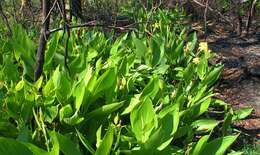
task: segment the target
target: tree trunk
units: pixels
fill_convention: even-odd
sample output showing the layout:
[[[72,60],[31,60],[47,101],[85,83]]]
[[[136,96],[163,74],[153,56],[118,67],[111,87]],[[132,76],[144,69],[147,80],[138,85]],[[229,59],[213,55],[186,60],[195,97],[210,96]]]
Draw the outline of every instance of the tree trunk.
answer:
[[[44,23],[42,23],[40,38],[39,44],[38,48],[37,53],[36,67],[34,75],[34,80],[37,81],[41,75],[43,71],[43,67],[44,61],[45,50],[47,42],[49,35],[47,32],[49,30],[50,16],[47,17],[47,15],[50,9],[50,0],[42,0],[42,17],[43,15],[42,21],[44,21]]]

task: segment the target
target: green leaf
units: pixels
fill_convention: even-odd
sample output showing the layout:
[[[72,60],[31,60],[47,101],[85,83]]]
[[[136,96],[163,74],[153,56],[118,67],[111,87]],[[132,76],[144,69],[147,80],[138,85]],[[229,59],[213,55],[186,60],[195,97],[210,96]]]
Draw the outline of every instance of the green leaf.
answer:
[[[92,147],[89,141],[76,129],[77,134],[80,140],[85,147],[92,155],[95,154],[95,151]]]
[[[229,129],[232,122],[233,114],[232,116],[231,112],[228,112],[228,113],[225,118],[222,126],[222,135],[224,136],[228,135],[228,129]]]
[[[250,115],[253,110],[253,108],[243,108],[235,111],[233,116],[232,121],[237,120],[243,119]]]
[[[148,96],[147,98],[145,98],[143,102],[130,113],[130,119],[132,130],[134,133],[138,141],[145,143],[145,141],[147,141],[151,132],[154,127],[155,113],[151,99],[150,100]]]
[[[15,88],[16,91],[20,91],[24,86],[24,80],[22,80],[18,82]]]
[[[51,96],[56,95],[52,93],[55,93],[55,88],[52,77],[51,79],[49,79],[43,88],[43,96]]]
[[[8,122],[0,122],[0,134],[1,136],[10,137],[16,137],[18,133],[18,130],[15,125],[12,124]]]
[[[111,51],[110,49],[111,55],[113,55],[117,54],[119,46],[121,45],[124,40],[126,40],[126,39],[128,35],[126,32],[126,34],[119,37],[112,46]]]
[[[211,102],[211,98],[209,98],[204,101],[200,103],[198,103],[192,106],[190,110],[190,116],[193,117],[197,117],[201,115],[208,110],[208,108]]]
[[[229,136],[218,138],[214,140],[213,140],[206,145],[204,150],[203,150],[201,154],[210,155],[223,155],[233,142],[237,139],[238,135],[234,136]]]
[[[170,112],[165,116],[164,116],[160,122],[160,127],[151,135],[149,139],[145,142],[144,147],[146,150],[150,150],[152,152],[156,151],[155,150],[155,149],[162,150],[166,148],[170,144],[173,139],[174,134],[176,133],[178,128],[179,122],[179,113],[177,110],[173,110],[175,111]]]
[[[84,121],[84,117],[82,117],[80,116],[78,111],[77,111],[70,117],[64,118],[63,121],[68,124],[71,125],[76,125]]]
[[[133,39],[134,44],[136,48],[136,55],[139,57],[144,57],[146,52],[148,51],[146,45],[139,39],[135,37]]]
[[[132,97],[128,107],[126,108],[125,109],[122,113],[121,115],[125,115],[129,113],[140,103],[140,101],[139,97],[141,97],[139,95],[135,95],[135,97]]]
[[[116,69],[114,68],[112,68],[108,70],[99,77],[95,85],[95,89],[93,93],[94,95],[94,96],[104,91],[109,89],[110,88],[115,84],[116,80]]]
[[[84,99],[85,92],[86,88],[85,83],[83,80],[76,86],[75,90],[74,88],[73,97],[74,95],[76,99],[75,100],[75,106],[76,110],[79,110],[81,106]]]
[[[95,117],[101,116],[108,115],[117,110],[123,106],[125,102],[123,101],[121,102],[114,103],[106,105],[105,105],[99,108],[94,110],[87,114],[86,118],[89,119]]]
[[[194,122],[193,122],[191,126],[196,129],[197,132],[207,132],[211,131],[217,126],[219,122],[215,120],[211,119],[200,119],[202,120],[198,120]]]
[[[208,63],[207,59],[203,58],[202,59],[201,58],[197,68],[197,73],[200,79],[203,80],[208,68]]]
[[[152,47],[152,66],[154,66],[158,65],[161,61],[164,55],[164,49],[165,51],[164,47],[164,43],[161,41],[157,41],[155,39],[151,39],[153,40],[150,42],[152,42],[150,46]],[[159,42],[161,43],[159,44],[158,42]]]
[[[214,84],[218,79],[220,75],[223,68],[223,65],[216,65],[207,75],[207,77],[206,75],[203,81],[202,80],[203,85],[212,86],[212,84]]]
[[[47,123],[52,123],[53,120],[57,117],[58,113],[58,106],[49,106],[51,107],[47,107],[45,108],[43,114],[44,112],[44,117],[45,121],[49,122]]]
[[[95,153],[95,155],[109,155],[110,153],[111,148],[113,143],[114,131],[112,127],[110,127],[106,133],[100,145],[97,149]]]
[[[60,37],[60,34],[58,33],[54,33],[54,34],[50,40],[48,44],[48,47],[46,51],[45,57],[45,61],[44,65],[46,66],[51,63],[51,62],[53,59],[55,53],[57,49]]]
[[[26,146],[19,142],[15,140],[2,137],[0,137],[0,154],[5,155],[33,155],[33,154]]]
[[[208,140],[210,136],[211,135],[206,135],[202,137],[201,137],[199,141],[197,143],[192,153],[192,155],[201,155],[201,153],[206,146]]]
[[[67,78],[66,74],[64,73],[66,72],[63,72],[60,77],[60,82],[58,86],[57,88],[56,86],[56,95],[58,99],[61,103],[63,103],[71,96],[72,92],[71,90],[72,88],[71,80]]]
[[[70,104],[66,104],[68,105],[62,107],[59,112],[60,120],[61,122],[64,118],[68,118],[72,116],[73,114],[73,110]]]
[[[52,130],[51,135],[56,137],[58,141],[59,145],[59,147],[61,151],[64,155],[82,155],[78,148],[78,146],[67,137],[63,135],[53,131]]]
[[[160,82],[158,77],[156,76],[154,77],[153,77],[145,87],[142,92],[141,94],[141,98],[147,97],[151,97],[149,98],[154,99],[157,94],[159,90]]]
[[[30,143],[27,143],[23,142],[24,145],[32,152],[33,152],[34,155],[49,155],[51,154],[46,151]]]

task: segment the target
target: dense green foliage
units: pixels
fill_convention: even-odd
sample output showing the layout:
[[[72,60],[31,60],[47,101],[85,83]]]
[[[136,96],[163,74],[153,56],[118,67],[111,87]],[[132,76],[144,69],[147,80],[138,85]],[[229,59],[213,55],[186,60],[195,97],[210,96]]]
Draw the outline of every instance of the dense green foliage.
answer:
[[[159,10],[151,12],[145,12],[145,10],[133,10],[135,19],[142,23],[135,31],[119,35],[112,32],[103,32],[97,29],[73,29],[69,44],[69,72],[64,66],[64,39],[62,31],[52,34],[47,46],[44,68],[44,75],[36,82],[32,82],[35,59],[34,54],[36,49],[36,45],[24,30],[18,25],[13,26],[13,35],[11,39],[0,35],[0,154],[58,154],[62,153],[66,155],[83,154],[95,154],[99,155],[112,154],[205,154],[220,155],[226,152],[236,153],[228,148],[237,138],[239,134],[234,132],[230,127],[231,122],[244,118],[249,115],[252,109],[245,109],[233,111],[227,103],[213,98],[213,88],[224,66],[220,64],[210,66],[207,61],[214,55],[207,47],[207,43],[198,43],[196,34],[187,36],[186,26],[181,24],[184,17],[178,10],[167,11]]]

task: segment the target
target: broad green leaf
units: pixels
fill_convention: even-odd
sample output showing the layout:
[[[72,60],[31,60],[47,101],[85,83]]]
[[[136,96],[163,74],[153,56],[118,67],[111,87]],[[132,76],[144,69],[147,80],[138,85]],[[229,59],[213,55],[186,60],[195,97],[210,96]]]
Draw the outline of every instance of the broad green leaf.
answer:
[[[123,101],[121,102],[113,103],[105,105],[99,108],[94,110],[87,114],[86,118],[88,119],[99,116],[103,116],[108,115],[117,110],[123,106],[125,102]]]
[[[100,145],[97,149],[95,153],[95,155],[109,155],[110,153],[111,148],[113,143],[114,131],[112,127],[110,127],[106,133]]]
[[[172,141],[173,137],[176,132],[178,128],[179,122],[179,114],[176,110],[171,113],[169,113],[165,116],[162,119],[159,123],[161,124],[159,128],[151,135],[149,139],[145,142],[144,147],[147,150],[151,150],[155,151],[155,149],[162,150],[166,148],[170,143]]]
[[[152,58],[152,66],[154,66],[158,65],[161,61],[164,55],[164,49],[165,51],[164,47],[164,43],[157,43],[162,41],[157,41],[154,39],[153,38],[151,42]]]
[[[187,112],[185,113],[186,117],[191,118],[195,118],[201,115],[207,111],[209,106],[211,102],[211,98],[209,98],[204,101],[200,103],[195,104],[184,112]]]
[[[68,118],[72,116],[73,114],[73,110],[70,104],[66,104],[68,105],[62,107],[59,111],[59,114],[60,120],[61,122],[64,118]]]
[[[80,140],[85,147],[92,155],[95,154],[95,151],[92,147],[89,141],[76,129],[77,134]]]
[[[85,53],[81,53],[83,54],[80,54],[76,56],[75,57],[69,65],[70,70],[73,76],[74,75],[78,73],[81,73],[86,67],[86,58]]]
[[[238,120],[243,119],[250,115],[253,110],[253,108],[244,108],[234,111],[234,114],[232,120],[235,121],[233,120]]]
[[[219,122],[215,120],[211,119],[200,119],[202,120],[198,120],[194,122],[193,122],[191,126],[196,129],[197,132],[207,132],[211,131],[217,126]]]
[[[76,87],[74,90],[73,94],[75,97],[75,106],[76,110],[79,110],[81,106],[84,99],[85,91],[86,89],[85,82],[82,80]]]
[[[53,81],[53,79],[49,79],[43,88],[43,94],[46,98],[46,96],[51,96],[52,94],[55,95],[53,94],[55,91],[55,87]]]
[[[20,91],[24,86],[24,80],[22,80],[18,82],[15,88],[16,91]]]
[[[113,45],[112,46],[111,51],[110,49],[111,55],[113,55],[117,54],[119,46],[121,45],[124,40],[126,40],[126,39],[128,35],[127,33],[124,35],[123,35],[117,39]]]
[[[150,97],[146,97],[143,102],[130,113],[130,119],[132,130],[134,133],[138,141],[144,143],[147,141],[151,132],[154,127],[154,121],[156,116],[155,113],[151,99],[148,98]]]
[[[37,89],[38,91],[41,87],[43,82],[43,76],[39,76],[41,77],[36,81],[34,85]]]
[[[135,37],[134,36],[133,41],[134,42],[136,49],[136,55],[139,57],[144,57],[146,52],[148,51],[146,45],[142,42],[143,41],[139,39]]]
[[[48,47],[46,51],[45,58],[45,63],[43,64],[47,65],[50,64],[53,59],[55,53],[57,49],[60,37],[60,34],[58,33],[54,33],[54,34],[51,38],[48,44]]]
[[[33,151],[32,153],[29,148],[28,148],[23,144],[13,139],[3,138],[5,137],[0,137],[0,154],[5,155],[33,155]]]
[[[208,63],[207,59],[203,58],[202,59],[201,58],[197,68],[197,73],[200,79],[203,80],[208,68]]]
[[[192,155],[201,155],[201,153],[205,147],[210,136],[211,135],[206,135],[202,137],[201,137],[199,141],[197,143],[192,153]]]
[[[223,155],[233,142],[237,139],[238,135],[234,136],[231,136],[221,137],[211,141],[207,144],[201,154],[210,155]]]
[[[114,68],[112,68],[108,70],[99,77],[95,85],[94,96],[100,93],[101,92],[102,92],[109,89],[110,88],[115,84],[116,80],[116,69]]]
[[[204,85],[211,86],[216,82],[220,75],[223,68],[223,65],[217,65],[215,66],[214,66],[212,70],[207,74],[202,82]]]
[[[85,120],[84,117],[82,117],[80,116],[78,111],[77,111],[70,117],[64,118],[63,121],[67,124],[72,125],[76,125],[84,121]]]
[[[154,77],[153,77],[145,87],[142,92],[141,95],[141,97],[139,98],[150,97],[152,99],[154,99],[157,94],[159,90],[160,82],[158,77],[156,76]]]
[[[102,131],[102,125],[100,125],[96,132],[96,147],[98,148],[100,145],[102,141],[102,138],[101,140],[102,137],[101,138]]]
[[[228,155],[241,155],[245,153],[238,151],[240,152],[233,151],[227,154]]]
[[[59,144],[59,147],[61,151],[64,155],[81,155],[81,153],[78,148],[78,147],[75,142],[73,142],[67,137],[63,135],[53,131],[51,134],[51,135],[56,136]]]
[[[30,143],[21,142],[23,143],[21,144],[23,144],[32,152],[33,152],[34,155],[49,155],[51,154],[46,151]]]
[[[0,136],[11,137],[15,137],[17,136],[19,131],[18,130],[15,125],[12,124],[8,122],[1,121],[0,124]]]
[[[129,72],[129,66],[127,61],[127,57],[124,57],[120,65],[119,70],[119,74],[122,75],[127,75]]]
[[[176,62],[174,63],[178,63],[179,62],[181,57],[183,53],[184,43],[184,41],[182,41],[182,42],[178,44],[177,48],[175,50],[173,56],[174,54],[173,60]]]
[[[52,123],[53,120],[57,117],[58,113],[58,106],[49,106],[45,108],[43,112],[44,113],[44,117],[45,121],[49,122],[47,123]]]
[[[56,96],[60,103],[64,103],[71,95],[72,93],[71,88],[72,90],[72,83],[71,81],[67,76],[64,70],[63,72],[61,72],[59,77],[58,82],[56,86]]]
[[[197,42],[198,39],[197,36],[196,32],[192,34],[189,39],[190,43],[189,49],[189,53],[190,53],[195,49]]]
[[[125,109],[122,113],[121,115],[124,115],[130,113],[140,102],[140,98],[139,100],[140,95],[136,95],[135,97],[132,97],[128,107],[126,108]]]
[[[228,129],[230,128],[232,121],[233,116],[230,111],[229,113],[228,111],[228,113],[225,118],[222,126],[222,135],[224,136],[228,135]]]

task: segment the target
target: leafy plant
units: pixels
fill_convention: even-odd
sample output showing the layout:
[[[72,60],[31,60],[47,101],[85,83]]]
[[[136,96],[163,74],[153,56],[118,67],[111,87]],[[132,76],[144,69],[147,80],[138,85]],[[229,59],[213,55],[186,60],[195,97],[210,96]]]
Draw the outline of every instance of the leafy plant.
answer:
[[[180,23],[173,27],[174,22],[179,21],[183,14],[178,14],[176,9],[174,13],[158,9],[148,18],[155,20],[154,27],[149,24],[143,24],[136,30],[127,34],[123,34],[115,39],[97,30],[85,30],[73,29],[71,38],[69,42],[69,62],[70,74],[66,71],[63,60],[64,52],[62,33],[56,33],[52,35],[47,47],[44,70],[44,74],[37,82],[32,82],[30,71],[32,62],[34,62],[33,53],[35,46],[32,40],[19,26],[15,27],[17,31],[16,38],[8,39],[1,43],[0,52],[0,116],[0,154],[7,154],[103,154],[195,154],[223,154],[229,151],[229,147],[237,138],[239,134],[230,130],[230,125],[233,121],[244,118],[249,115],[252,109],[246,109],[235,111],[225,102],[212,98],[214,95],[213,88],[224,66],[220,64],[210,66],[207,61],[214,55],[207,47],[207,43],[198,43],[195,33],[188,36],[184,25]],[[209,115],[211,109],[218,108],[223,115],[223,121]],[[137,13],[137,19],[146,18],[147,14]],[[79,37],[78,31],[83,31]],[[24,46],[18,43],[22,41]]]

